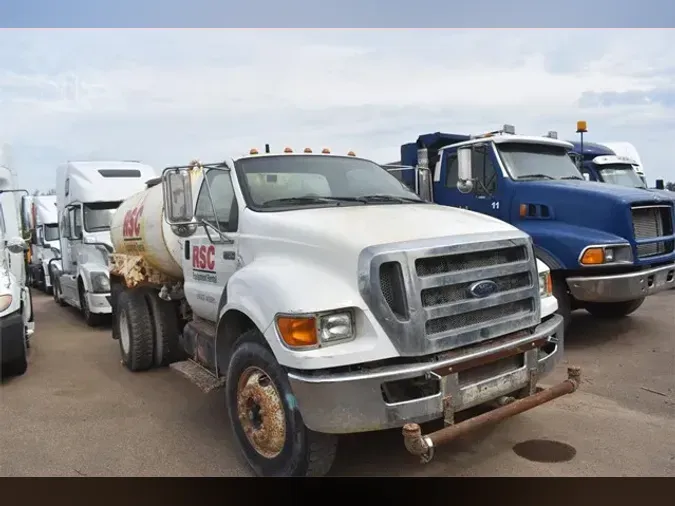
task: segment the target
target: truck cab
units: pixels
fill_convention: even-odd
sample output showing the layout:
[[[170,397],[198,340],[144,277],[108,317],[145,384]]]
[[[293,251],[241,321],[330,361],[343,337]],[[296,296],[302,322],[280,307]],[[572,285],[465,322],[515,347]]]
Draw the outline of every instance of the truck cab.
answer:
[[[57,167],[57,212],[59,223],[60,263],[51,263],[55,300],[62,305],[70,305],[79,309],[90,326],[97,326],[106,315],[110,315],[112,310],[107,298],[110,294],[108,259],[113,250],[110,235],[110,221],[115,211],[124,199],[145,188],[145,181],[156,177],[153,167],[134,161],[71,161]]]
[[[30,245],[29,261],[27,263],[28,284],[52,295],[52,281],[50,273],[50,262],[60,257],[60,251],[59,230],[56,203],[56,195],[41,195],[37,196],[24,197],[23,202],[25,227]]]
[[[554,292],[559,304],[559,310],[568,325],[571,311],[582,308],[599,317],[610,318],[622,317],[637,310],[647,296],[669,288],[675,283],[675,243],[673,202],[641,189],[586,181],[568,154],[575,146],[559,139],[553,131],[547,137],[516,135],[514,127],[507,125],[501,130],[476,136],[436,133],[421,135],[416,142],[401,146],[401,165],[426,166],[433,170],[433,199],[436,203],[477,211],[515,225],[533,238],[537,257],[549,267],[553,274]]]
[[[24,255],[29,247],[21,236],[20,203],[19,194],[22,190],[17,190],[14,174],[6,167],[0,165],[0,372],[3,376],[24,374],[27,368],[27,350],[30,338],[34,330],[34,324],[31,294],[26,282]]]

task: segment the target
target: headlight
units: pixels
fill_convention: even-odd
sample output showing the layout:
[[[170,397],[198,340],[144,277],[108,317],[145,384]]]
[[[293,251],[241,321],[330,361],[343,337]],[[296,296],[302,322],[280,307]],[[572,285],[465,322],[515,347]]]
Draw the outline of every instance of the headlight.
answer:
[[[592,266],[612,264],[633,264],[633,255],[630,245],[626,244],[620,245],[609,245],[587,246],[582,252],[579,258],[580,265],[585,266]]]
[[[540,293],[541,299],[552,295],[552,281],[550,271],[546,271],[546,272],[539,274],[539,283]]]
[[[9,307],[11,306],[12,302],[13,299],[11,295],[7,294],[5,295],[0,295],[0,312],[4,311]]]
[[[92,292],[95,293],[108,293],[110,290],[110,283],[108,275],[105,273],[92,273],[90,278],[91,282]]]
[[[281,315],[277,317],[277,328],[280,336],[286,345],[292,348],[314,349],[323,345],[328,345],[352,339],[355,335],[353,314],[349,311],[336,312],[306,316]]]

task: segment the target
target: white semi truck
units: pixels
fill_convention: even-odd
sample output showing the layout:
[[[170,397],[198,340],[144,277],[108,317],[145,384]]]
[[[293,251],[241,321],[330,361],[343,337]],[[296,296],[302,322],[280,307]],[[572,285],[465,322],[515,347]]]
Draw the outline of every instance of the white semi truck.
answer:
[[[25,196],[22,201],[23,207],[24,226],[29,235],[30,247],[27,264],[28,285],[40,289],[48,294],[52,293],[52,281],[50,273],[50,261],[60,258],[59,228],[58,224],[56,195]]]
[[[4,376],[24,374],[27,368],[27,351],[30,337],[34,331],[34,323],[31,293],[26,284],[24,254],[28,250],[28,246],[21,236],[20,203],[20,193],[26,191],[17,189],[15,176],[8,167],[0,164],[0,375]]]
[[[110,221],[113,214],[122,201],[145,187],[145,182],[157,176],[152,167],[135,161],[72,161],[61,165],[57,169],[56,185],[61,261],[50,264],[55,301],[61,305],[70,305],[79,309],[90,326],[98,326],[103,316],[112,314],[107,297],[110,292],[108,265],[108,255],[113,251],[110,236]]]
[[[233,430],[243,455],[257,476],[317,476],[327,473],[332,464],[339,434],[403,427],[405,447],[425,462],[431,460],[435,448],[468,430],[511,416],[576,390],[580,371],[571,367],[568,380],[541,391],[536,383],[554,368],[563,354],[563,327],[551,289],[550,272],[535,260],[531,239],[517,228],[485,215],[425,202],[375,162],[353,156],[291,152],[288,147],[283,154],[252,154],[220,163],[167,168],[149,187],[124,201],[112,218],[111,235],[115,251],[110,257],[114,338],[119,340],[123,364],[133,372],[168,364],[207,391],[222,386]],[[494,410],[463,422],[455,414],[491,402]],[[446,427],[424,436],[418,423],[443,418]]]

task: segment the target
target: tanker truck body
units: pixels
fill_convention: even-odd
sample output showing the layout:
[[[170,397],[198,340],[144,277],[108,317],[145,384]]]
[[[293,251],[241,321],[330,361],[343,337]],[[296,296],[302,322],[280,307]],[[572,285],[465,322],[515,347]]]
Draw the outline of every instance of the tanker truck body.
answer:
[[[90,326],[98,325],[103,317],[112,313],[107,297],[110,293],[108,257],[112,250],[110,234],[110,221],[113,214],[122,201],[145,187],[145,182],[157,175],[152,167],[135,161],[78,161],[62,164],[57,169],[57,210],[59,223],[61,261],[50,261],[50,267],[55,301],[61,305],[70,305],[79,309]]]
[[[25,237],[29,237],[30,247],[29,259],[27,264],[28,272],[28,284],[51,294],[52,290],[52,282],[50,274],[50,260],[60,258],[60,251],[59,232],[56,202],[56,195],[42,195],[23,198]]]
[[[332,464],[339,434],[403,427],[405,448],[427,462],[435,448],[468,428],[465,422],[455,423],[455,414],[473,406],[496,402],[489,420],[499,420],[576,390],[579,370],[571,370],[568,380],[539,393],[536,382],[553,369],[563,354],[563,327],[551,289],[550,272],[536,261],[530,238],[510,225],[485,215],[426,203],[375,162],[353,156],[308,153],[260,154],[252,150],[251,155],[219,163],[168,168],[145,189],[123,202],[112,218],[111,235],[115,251],[110,257],[114,338],[119,340],[123,364],[133,372],[169,364],[206,391],[222,387],[239,449],[258,476],[313,476],[325,474]],[[418,423],[443,418],[446,428],[423,436]],[[474,419],[475,428],[488,422]]]

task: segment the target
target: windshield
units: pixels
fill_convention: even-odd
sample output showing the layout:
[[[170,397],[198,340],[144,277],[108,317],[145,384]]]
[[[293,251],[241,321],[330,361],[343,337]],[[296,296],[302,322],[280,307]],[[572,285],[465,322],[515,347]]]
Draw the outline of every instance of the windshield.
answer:
[[[512,177],[516,180],[531,180],[535,179],[550,180],[570,179],[585,180],[569,156],[566,148],[561,146],[521,143],[514,142],[494,144]]]
[[[638,188],[647,188],[642,178],[633,170],[633,166],[629,164],[618,164],[596,165],[599,174],[603,182],[622,186]]]
[[[92,232],[109,230],[113,214],[122,202],[103,202],[99,203],[86,204],[83,206],[84,212],[84,229],[88,232]]]
[[[246,158],[238,161],[236,166],[238,175],[250,207],[257,210],[273,210],[303,207],[380,204],[426,203],[378,164],[363,159],[325,155],[278,155]]]
[[[59,238],[59,230],[57,224],[50,224],[44,226],[44,239],[46,242],[57,241]]]

